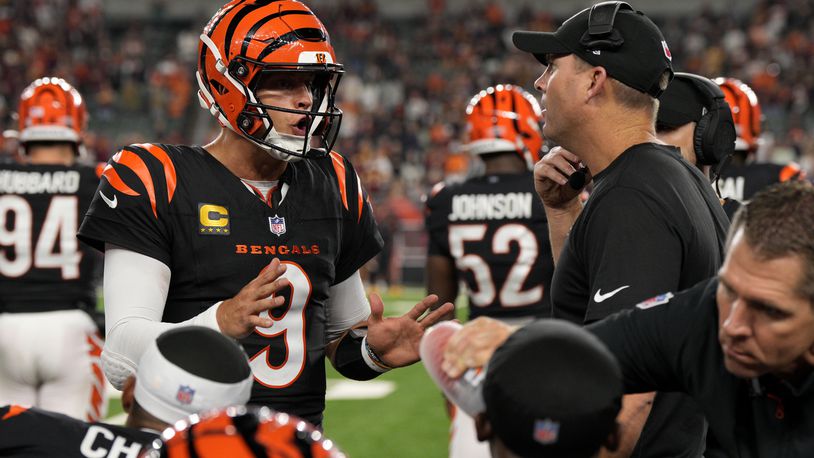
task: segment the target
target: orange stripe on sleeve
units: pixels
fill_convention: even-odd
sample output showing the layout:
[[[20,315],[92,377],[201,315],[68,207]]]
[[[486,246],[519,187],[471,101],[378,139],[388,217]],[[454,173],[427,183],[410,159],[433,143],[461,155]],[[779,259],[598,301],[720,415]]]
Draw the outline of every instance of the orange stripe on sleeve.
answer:
[[[13,417],[18,415],[28,410],[30,408],[17,405],[10,405],[9,408],[8,412],[2,417],[2,420],[6,420]]]
[[[332,151],[330,154],[332,161],[332,163],[336,173],[340,192],[342,200],[344,206],[348,211],[349,207],[347,198],[346,183],[346,172],[343,160],[341,156],[337,153]]]
[[[111,185],[115,189],[127,195],[136,196],[140,195],[139,193],[128,186],[120,177],[116,171],[112,166],[108,164],[103,170],[102,177],[106,179]],[[117,153],[113,160],[116,160],[116,157],[121,153]]]
[[[116,155],[121,155],[117,161],[121,165],[128,166],[139,178],[146,189],[154,214],[157,219],[156,201],[155,190],[152,177],[145,163],[137,154],[127,150],[123,150]]]
[[[101,178],[104,171],[107,165],[106,163],[100,162],[95,167],[95,173],[97,178]]]
[[[163,149],[155,145],[148,143],[136,144],[135,146],[145,149],[162,163],[167,186],[168,203],[172,201],[177,184],[177,177],[176,170],[172,161]]]

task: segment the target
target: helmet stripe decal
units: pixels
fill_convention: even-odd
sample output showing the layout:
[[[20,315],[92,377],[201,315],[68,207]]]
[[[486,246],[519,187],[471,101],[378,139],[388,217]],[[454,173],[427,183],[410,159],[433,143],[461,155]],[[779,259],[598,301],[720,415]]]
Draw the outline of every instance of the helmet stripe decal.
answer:
[[[236,13],[231,19],[228,26],[223,43],[228,44],[225,48],[225,55],[223,56],[224,60],[228,62],[233,56],[229,55],[231,47],[229,44],[231,43],[235,32],[237,28],[246,16],[255,11],[266,6],[270,3],[278,0],[265,0],[259,1],[251,5],[247,5]]]
[[[241,49],[241,55],[245,56],[249,45],[255,34],[260,28],[272,20],[288,15],[305,15],[314,16],[313,12],[307,11],[293,10],[295,11],[284,11],[270,15],[257,22],[249,31],[243,41]]]

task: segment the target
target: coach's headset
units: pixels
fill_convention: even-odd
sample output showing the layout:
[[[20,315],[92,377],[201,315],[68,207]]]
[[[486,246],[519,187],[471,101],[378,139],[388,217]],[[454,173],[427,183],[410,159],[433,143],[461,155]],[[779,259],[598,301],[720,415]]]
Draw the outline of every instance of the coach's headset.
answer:
[[[580,39],[580,45],[588,49],[594,49],[605,50],[616,49],[622,46],[624,39],[620,33],[614,27],[615,18],[620,9],[626,10],[635,11],[628,3],[619,1],[600,2],[591,7],[588,18],[588,29]]]
[[[715,166],[733,154],[735,147],[736,133],[730,107],[720,87],[712,81],[697,75],[678,72],[673,78],[688,82],[702,97],[704,112],[696,124],[693,144],[699,164]]]

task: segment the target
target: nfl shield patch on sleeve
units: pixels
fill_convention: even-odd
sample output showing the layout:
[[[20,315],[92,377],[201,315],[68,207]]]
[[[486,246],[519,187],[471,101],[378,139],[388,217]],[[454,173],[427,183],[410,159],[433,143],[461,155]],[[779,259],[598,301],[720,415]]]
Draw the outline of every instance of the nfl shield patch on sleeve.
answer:
[[[669,292],[654,297],[644,301],[636,305],[636,307],[643,310],[667,303],[674,297],[673,293]]]

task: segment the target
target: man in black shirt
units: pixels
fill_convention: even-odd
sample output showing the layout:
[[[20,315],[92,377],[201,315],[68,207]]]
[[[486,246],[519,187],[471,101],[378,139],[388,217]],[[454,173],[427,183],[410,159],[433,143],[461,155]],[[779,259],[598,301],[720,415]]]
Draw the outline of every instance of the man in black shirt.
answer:
[[[775,185],[758,194],[736,214],[727,244],[727,256],[718,275],[678,294],[662,294],[589,327],[608,347],[620,363],[626,393],[656,390],[684,392],[691,396],[704,411],[709,422],[711,440],[705,453],[707,457],[764,457],[799,458],[814,456],[814,231],[814,187],[804,183],[790,182]],[[445,355],[445,372],[454,378],[469,367],[480,367],[513,330],[500,322],[483,318],[469,324],[450,339]]]
[[[535,84],[545,95],[546,117],[543,135],[559,145],[535,166],[535,186],[545,205],[553,254],[556,264],[551,290],[554,315],[579,324],[589,324],[657,293],[684,289],[714,274],[721,262],[728,221],[706,178],[693,166],[681,158],[678,149],[660,143],[655,134],[657,99],[672,78],[671,54],[660,31],[647,17],[621,2],[600,4],[585,10],[566,21],[555,33],[516,32],[513,37],[516,47],[531,53],[547,67]],[[620,454],[630,453],[638,437],[639,445],[632,453],[647,456],[697,456],[703,451],[704,421],[699,411],[677,395],[649,394],[627,399],[620,418],[627,422]],[[592,175],[594,180],[594,189],[584,208],[577,197]],[[580,163],[586,167],[576,173]],[[646,417],[653,401],[652,413]]]
[[[736,134],[731,110],[720,87],[710,79],[699,75],[677,72],[669,86],[659,98],[659,107],[656,123],[656,131],[659,139],[668,144],[678,147],[682,156],[689,162],[694,165],[717,186],[719,175],[735,150]],[[729,197],[720,199],[727,215],[732,215],[740,205],[738,201]]]
[[[191,414],[229,406],[245,404],[249,398],[253,380],[246,355],[234,341],[211,329],[195,326],[188,326],[167,331],[158,337],[145,352],[140,360],[137,376],[130,376],[126,382],[122,396],[123,407],[129,414],[124,426],[95,422],[89,423],[50,411],[14,405],[0,407],[0,456],[85,457],[135,457],[143,447],[157,438],[160,431]]]

